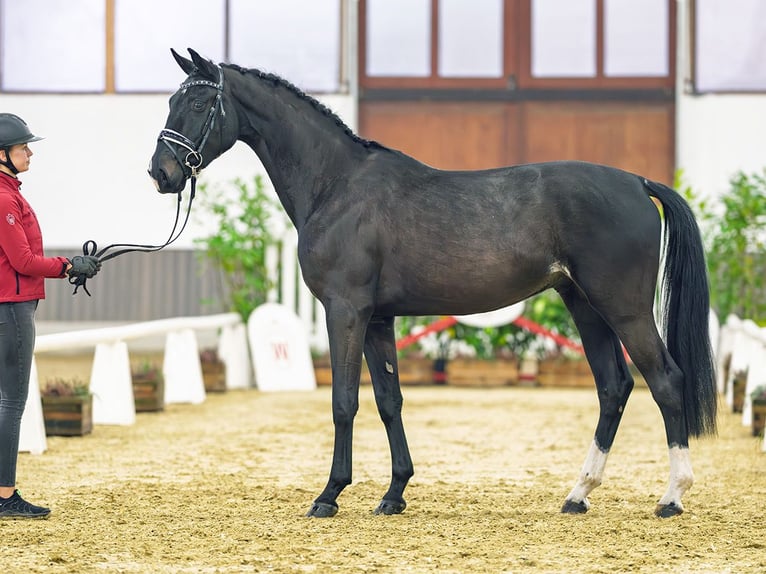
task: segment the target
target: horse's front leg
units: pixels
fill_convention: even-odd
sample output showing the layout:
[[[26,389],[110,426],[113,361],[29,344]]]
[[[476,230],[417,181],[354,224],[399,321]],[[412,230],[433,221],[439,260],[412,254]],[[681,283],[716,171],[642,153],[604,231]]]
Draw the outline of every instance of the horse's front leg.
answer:
[[[362,345],[369,316],[358,310],[346,300],[326,305],[332,372],[332,406],[334,429],[334,446],[332,463],[328,483],[307,513],[307,517],[332,517],[338,512],[338,506],[336,500],[340,493],[352,481],[352,450],[353,422],[358,409],[358,397],[361,369]]]
[[[405,434],[401,415],[403,400],[400,387],[394,328],[394,317],[372,318],[368,326],[364,350],[371,376],[377,407],[388,437],[392,464],[392,478],[390,486],[376,510],[375,514],[399,514],[407,507],[402,493],[414,472]]]

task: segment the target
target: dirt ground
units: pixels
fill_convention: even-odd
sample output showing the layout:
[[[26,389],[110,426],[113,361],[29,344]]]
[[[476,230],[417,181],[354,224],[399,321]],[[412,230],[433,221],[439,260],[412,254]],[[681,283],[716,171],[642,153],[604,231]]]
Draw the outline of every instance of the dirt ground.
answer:
[[[53,507],[48,521],[0,521],[0,561],[2,573],[64,573],[397,572],[524,572],[611,573],[615,572],[746,573],[766,571],[766,455],[736,414],[721,413],[719,437],[692,443],[696,483],[685,499],[686,513],[666,521],[653,517],[653,508],[666,487],[668,464],[660,416],[646,388],[637,388],[630,400],[602,486],[591,495],[591,512],[580,516],[561,515],[558,509],[575,481],[591,440],[598,410],[593,389],[405,387],[405,421],[416,473],[405,494],[409,506],[401,516],[376,516],[371,514],[388,486],[390,464],[384,430],[376,414],[370,386],[363,386],[355,430],[354,481],[339,498],[340,512],[332,519],[308,519],[303,516],[325,484],[330,465],[332,434],[329,388],[303,393],[266,394],[251,390],[209,395],[203,405],[171,405],[162,413],[140,414],[133,427],[97,426],[91,436],[67,438],[50,436],[44,455],[20,454],[18,485],[27,499]]]

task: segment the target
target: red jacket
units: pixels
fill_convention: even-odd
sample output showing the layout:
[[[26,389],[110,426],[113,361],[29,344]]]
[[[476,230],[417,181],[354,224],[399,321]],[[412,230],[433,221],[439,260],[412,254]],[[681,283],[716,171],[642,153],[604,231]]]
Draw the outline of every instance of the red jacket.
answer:
[[[0,171],[0,302],[17,302],[45,298],[44,278],[60,278],[65,276],[64,272],[68,261],[63,257],[44,257],[43,252],[43,244],[41,231],[35,213],[20,192],[21,181]]]

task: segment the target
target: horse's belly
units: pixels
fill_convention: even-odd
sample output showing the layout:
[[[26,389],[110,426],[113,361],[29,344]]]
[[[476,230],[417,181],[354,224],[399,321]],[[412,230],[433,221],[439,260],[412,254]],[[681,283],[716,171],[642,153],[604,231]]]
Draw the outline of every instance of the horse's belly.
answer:
[[[510,265],[501,267],[493,266],[476,269],[467,269],[456,266],[451,269],[437,269],[425,266],[418,271],[407,274],[397,274],[391,277],[382,276],[376,299],[376,309],[378,313],[392,315],[446,315],[469,314],[490,311],[518,302],[552,285],[556,279],[549,266],[529,265],[515,267]]]

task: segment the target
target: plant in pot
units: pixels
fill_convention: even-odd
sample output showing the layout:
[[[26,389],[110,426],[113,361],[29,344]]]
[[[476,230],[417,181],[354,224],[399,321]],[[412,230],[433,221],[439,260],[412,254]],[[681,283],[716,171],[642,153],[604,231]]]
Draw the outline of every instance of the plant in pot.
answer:
[[[212,348],[201,350],[199,354],[204,384],[206,392],[222,392],[226,391],[226,369],[225,364],[218,354],[217,350]]]
[[[516,381],[518,371],[516,359],[506,345],[510,326],[495,328],[482,328],[469,326],[458,322],[421,337],[412,345],[400,350],[400,361],[418,358],[432,362],[433,382],[457,385],[471,385],[492,386],[512,384]],[[397,319],[397,336],[399,340],[410,335],[417,335],[427,329],[437,325],[447,317],[401,317]]]
[[[194,241],[201,250],[201,256],[215,266],[220,273],[225,306],[231,311],[239,313],[245,323],[253,310],[267,300],[267,293],[272,286],[267,273],[266,260],[268,248],[277,244],[278,228],[285,228],[283,212],[274,198],[267,194],[263,177],[258,174],[250,183],[238,178],[224,185],[212,186],[202,183],[198,186],[197,217],[202,225],[211,230],[207,236]]]
[[[40,390],[46,435],[77,436],[84,435],[92,432],[93,425],[92,412],[92,396],[88,384],[78,378],[55,377],[47,380]]]
[[[164,377],[161,368],[149,362],[143,362],[137,367],[132,369],[131,373],[135,407],[136,412],[154,412],[164,410]]]
[[[676,175],[675,187],[680,190],[695,212],[703,235],[710,286],[710,304],[722,321],[731,313],[741,318],[751,319],[761,326],[766,324],[766,245],[763,232],[766,221],[766,169],[761,173],[751,173],[737,172],[730,180],[730,188],[714,201],[694,192],[691,187],[683,183],[683,173],[679,171]]]
[[[766,422],[766,385],[759,385],[751,392],[750,397],[752,405],[752,436],[762,436]]]

